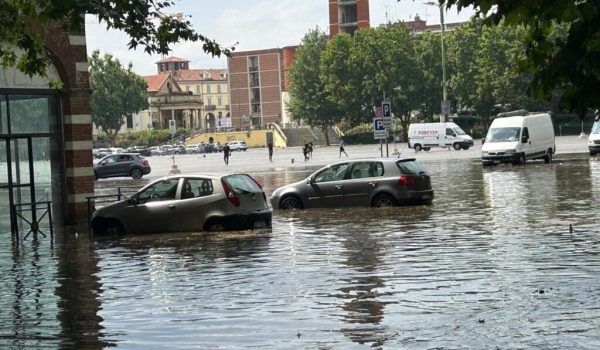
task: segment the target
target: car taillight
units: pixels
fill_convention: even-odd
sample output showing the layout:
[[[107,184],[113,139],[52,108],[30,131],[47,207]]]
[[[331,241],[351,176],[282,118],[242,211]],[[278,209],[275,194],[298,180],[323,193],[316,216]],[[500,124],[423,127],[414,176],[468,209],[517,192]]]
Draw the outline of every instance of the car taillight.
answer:
[[[240,198],[224,179],[221,179],[222,185],[225,192],[225,194],[228,199],[234,206],[239,207],[240,205]]]
[[[405,175],[401,175],[398,181],[398,185],[401,186],[409,188],[414,186],[415,185],[415,181],[413,177]]]
[[[144,166],[148,166],[149,164],[147,160],[145,159],[144,158],[141,162]]]

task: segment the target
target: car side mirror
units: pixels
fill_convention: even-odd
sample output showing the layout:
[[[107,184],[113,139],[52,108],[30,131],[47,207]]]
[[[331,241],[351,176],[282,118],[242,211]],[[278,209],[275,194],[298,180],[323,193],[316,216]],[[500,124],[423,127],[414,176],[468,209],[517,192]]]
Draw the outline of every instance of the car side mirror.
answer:
[[[307,184],[310,185],[311,185],[315,183],[314,177],[310,177],[309,179],[308,177]]]
[[[138,197],[136,196],[131,196],[133,197],[128,198],[127,203],[133,205],[137,205],[138,203]]]
[[[522,136],[522,138],[521,142],[523,143],[527,143],[528,141],[528,137],[526,136]]]

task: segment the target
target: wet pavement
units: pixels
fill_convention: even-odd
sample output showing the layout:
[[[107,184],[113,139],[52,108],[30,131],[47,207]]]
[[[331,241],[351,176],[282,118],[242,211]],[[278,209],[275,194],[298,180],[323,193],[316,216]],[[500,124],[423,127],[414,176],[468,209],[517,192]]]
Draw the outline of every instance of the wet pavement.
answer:
[[[128,237],[121,240],[95,240],[79,227],[77,235],[57,233],[54,240],[43,239],[14,244],[8,238],[0,242],[0,348],[18,349],[37,347],[95,349],[114,347],[126,349],[368,349],[600,349],[600,161],[585,154],[558,154],[554,163],[532,162],[524,166],[509,165],[485,168],[465,151],[435,150],[419,159],[430,172],[436,196],[433,205],[380,209],[345,209],[274,212],[272,229],[214,234],[194,233]],[[262,182],[268,195],[277,187],[305,177],[323,161],[337,160],[336,148],[316,150],[314,159],[306,164],[278,158],[273,166],[258,163],[260,149],[231,157],[240,163],[225,170],[250,172]],[[140,185],[153,177],[140,181],[123,179],[97,181],[97,193],[113,192],[116,186]],[[169,159],[149,158],[155,174],[168,168]],[[189,155],[189,161],[175,158],[184,169],[207,159]],[[216,160],[205,171],[223,172]],[[358,148],[348,147],[350,156],[362,156]],[[363,146],[368,155],[374,148]]]

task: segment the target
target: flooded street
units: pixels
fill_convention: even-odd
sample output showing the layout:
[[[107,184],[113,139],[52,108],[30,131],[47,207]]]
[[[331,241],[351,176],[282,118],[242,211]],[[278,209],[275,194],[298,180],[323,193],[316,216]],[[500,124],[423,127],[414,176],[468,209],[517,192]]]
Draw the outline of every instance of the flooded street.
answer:
[[[482,167],[477,159],[426,159],[421,162],[428,169],[436,196],[433,205],[378,209],[345,209],[274,212],[272,229],[216,234],[195,233],[128,237],[118,241],[94,240],[84,230],[76,235],[57,232],[55,238],[14,244],[7,235],[0,243],[0,348],[18,349],[43,348],[100,349],[110,347],[129,349],[501,349],[600,349],[600,161],[585,155],[557,158],[551,165],[533,161],[525,166]],[[268,196],[276,187],[302,179],[318,166],[264,168],[251,172],[263,185]],[[100,180],[97,194],[132,184],[132,179]]]

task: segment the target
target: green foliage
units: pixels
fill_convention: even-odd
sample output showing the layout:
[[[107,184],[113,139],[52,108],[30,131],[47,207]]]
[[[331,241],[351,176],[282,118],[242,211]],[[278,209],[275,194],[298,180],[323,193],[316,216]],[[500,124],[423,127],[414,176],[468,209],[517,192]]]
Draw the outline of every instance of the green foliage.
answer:
[[[44,49],[40,28],[52,25],[59,25],[67,31],[78,31],[85,26],[85,14],[96,15],[107,27],[123,31],[129,36],[129,49],[134,49],[140,45],[148,54],[169,54],[171,45],[180,41],[201,42],[203,51],[214,56],[229,55],[233,48],[225,48],[205,36],[194,31],[189,21],[166,15],[168,8],[175,4],[173,0],[96,0],[92,1],[70,0],[51,1],[45,0],[1,0],[0,5],[0,67],[15,67],[30,76],[37,74],[46,77],[47,73],[46,68],[51,61],[48,52]],[[14,48],[23,50],[24,54],[19,56],[15,53]]]
[[[581,117],[588,109],[599,106],[600,76],[600,8],[597,1],[531,0],[525,1],[503,0],[447,0],[447,4],[451,6],[456,4],[459,8],[473,6],[479,15],[487,15],[486,24],[493,25],[504,21],[508,25],[524,25],[525,54],[520,61],[519,70],[532,73],[531,91],[536,96],[548,99],[556,98],[559,107],[574,111]]]
[[[118,59],[113,59],[112,55],[106,54],[102,57],[100,57],[99,51],[94,51],[90,59],[90,83],[92,91],[91,99],[92,119],[95,124],[103,129],[110,140],[114,140],[125,121],[125,116],[130,115],[148,107],[147,84],[143,79],[131,71],[131,63],[127,70],[122,67]]]
[[[295,59],[289,71],[290,83],[290,100],[286,107],[291,114],[293,120],[304,120],[308,125],[320,127],[326,136],[328,127],[341,120],[342,116],[341,112],[337,105],[331,101],[329,93],[325,90],[324,83],[321,78],[321,71],[320,62],[323,51],[327,44],[327,36],[322,32],[316,29],[306,34],[296,52]],[[328,138],[326,143],[329,144]]]
[[[116,143],[118,147],[126,148],[134,146],[155,146],[171,142],[172,137],[168,129],[153,129],[151,130],[146,130],[138,132],[128,132],[122,135]],[[189,135],[191,129],[182,128],[177,130],[176,134],[174,135],[173,140],[180,140],[181,135]]]

